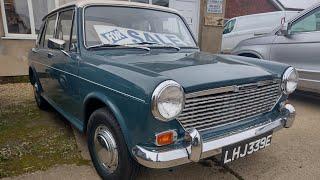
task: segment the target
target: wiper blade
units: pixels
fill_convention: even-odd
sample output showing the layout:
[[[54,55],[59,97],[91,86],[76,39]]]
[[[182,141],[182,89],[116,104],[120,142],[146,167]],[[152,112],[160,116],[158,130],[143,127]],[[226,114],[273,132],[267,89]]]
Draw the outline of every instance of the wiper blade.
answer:
[[[142,42],[138,43],[130,44],[131,45],[153,45],[155,46],[150,46],[150,47],[165,48],[173,48],[177,50],[178,51],[182,50],[181,49],[180,47],[172,45],[162,44],[154,42]]]
[[[150,48],[148,47],[135,46],[131,45],[126,45],[110,44],[99,44],[97,45],[91,46],[87,49],[101,48],[105,48],[103,47],[109,48],[110,46],[110,48],[114,47],[118,47],[133,48],[142,49],[148,51],[150,51]]]
[[[178,51],[182,50],[181,49],[180,47],[171,45],[158,45],[160,46],[155,46],[153,47],[164,48],[172,48],[177,50]]]

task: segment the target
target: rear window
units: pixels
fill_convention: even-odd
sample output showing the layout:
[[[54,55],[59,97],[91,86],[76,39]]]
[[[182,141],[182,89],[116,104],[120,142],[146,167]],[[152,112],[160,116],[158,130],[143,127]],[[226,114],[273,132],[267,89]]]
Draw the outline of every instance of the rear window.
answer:
[[[234,28],[236,20],[237,19],[233,19],[228,22],[227,23],[224,27],[224,29],[223,34],[227,34],[232,32]]]

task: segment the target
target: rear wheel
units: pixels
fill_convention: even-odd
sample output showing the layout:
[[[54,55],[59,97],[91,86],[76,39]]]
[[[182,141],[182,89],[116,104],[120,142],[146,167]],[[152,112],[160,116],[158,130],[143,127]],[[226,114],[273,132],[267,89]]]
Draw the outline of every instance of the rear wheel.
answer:
[[[45,110],[48,108],[48,104],[45,99],[41,96],[40,89],[38,82],[36,82],[33,84],[33,88],[35,100],[37,105],[40,109]]]
[[[104,179],[113,180],[122,179],[120,180],[134,179],[138,173],[139,167],[135,160],[132,159],[128,151],[120,128],[117,122],[111,113],[105,108],[100,108],[92,113],[89,120],[88,129],[88,146],[91,157],[96,170],[100,176]]]

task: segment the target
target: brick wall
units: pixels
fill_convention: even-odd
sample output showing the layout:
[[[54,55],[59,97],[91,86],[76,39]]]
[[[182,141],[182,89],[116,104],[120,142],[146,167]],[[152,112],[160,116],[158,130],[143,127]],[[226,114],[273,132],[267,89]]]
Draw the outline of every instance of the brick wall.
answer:
[[[252,14],[270,12],[279,10],[269,1],[271,0],[227,0],[225,18],[231,18],[239,16],[247,15]]]

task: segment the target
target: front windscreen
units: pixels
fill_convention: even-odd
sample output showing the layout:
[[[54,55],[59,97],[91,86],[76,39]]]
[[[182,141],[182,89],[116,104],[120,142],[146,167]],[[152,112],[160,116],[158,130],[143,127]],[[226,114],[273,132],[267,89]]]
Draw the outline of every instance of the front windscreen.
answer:
[[[161,45],[168,45],[180,47],[197,47],[188,29],[182,19],[177,14],[155,10],[138,8],[103,6],[92,6],[86,8],[84,17],[85,25],[85,44],[89,47],[103,44],[112,45],[136,45],[146,43]]]

